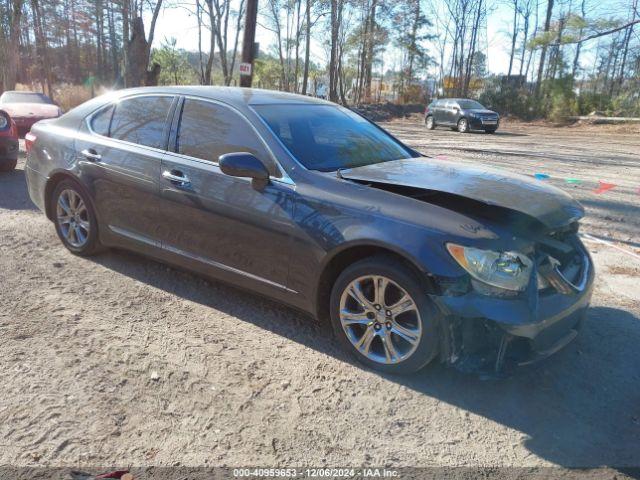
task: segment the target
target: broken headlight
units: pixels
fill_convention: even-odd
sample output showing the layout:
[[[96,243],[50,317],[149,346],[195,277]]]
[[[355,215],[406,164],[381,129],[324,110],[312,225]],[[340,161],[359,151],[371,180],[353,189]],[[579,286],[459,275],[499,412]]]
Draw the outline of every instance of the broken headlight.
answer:
[[[526,289],[532,272],[533,262],[526,255],[516,252],[498,252],[457,245],[450,243],[446,245],[449,252],[457,262],[475,279],[488,285],[512,291],[522,291]]]

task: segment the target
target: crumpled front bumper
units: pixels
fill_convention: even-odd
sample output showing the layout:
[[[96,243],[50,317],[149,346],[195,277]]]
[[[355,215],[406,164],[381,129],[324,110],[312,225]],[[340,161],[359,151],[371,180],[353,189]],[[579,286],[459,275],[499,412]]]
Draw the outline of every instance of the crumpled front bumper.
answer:
[[[577,336],[590,303],[595,275],[593,263],[585,249],[585,265],[579,288],[570,293],[561,293],[551,287],[539,292],[536,288],[516,298],[498,298],[471,291],[463,295],[445,295],[432,297],[446,317],[441,346],[441,359],[465,371],[488,371],[499,372],[509,367],[531,364],[546,358],[562,349]]]

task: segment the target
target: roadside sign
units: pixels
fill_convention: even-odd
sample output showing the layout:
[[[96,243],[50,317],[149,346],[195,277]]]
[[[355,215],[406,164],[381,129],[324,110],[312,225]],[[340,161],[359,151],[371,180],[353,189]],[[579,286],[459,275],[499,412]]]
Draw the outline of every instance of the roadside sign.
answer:
[[[249,76],[251,76],[252,68],[252,64],[250,63],[240,63],[239,68],[240,75]]]

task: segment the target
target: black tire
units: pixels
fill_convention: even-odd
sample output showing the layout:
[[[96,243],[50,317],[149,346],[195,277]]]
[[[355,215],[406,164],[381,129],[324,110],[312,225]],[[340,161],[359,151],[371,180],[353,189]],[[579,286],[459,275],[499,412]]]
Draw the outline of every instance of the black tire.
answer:
[[[398,374],[410,374],[423,368],[437,355],[439,343],[439,330],[442,315],[439,310],[424,292],[423,284],[413,270],[396,259],[382,255],[367,258],[350,265],[340,274],[333,287],[330,299],[330,313],[332,326],[335,334],[341,344],[356,360],[373,369],[387,373]],[[344,292],[354,280],[370,275],[378,275],[386,277],[406,291],[414,302],[418,312],[421,323],[422,333],[415,349],[408,357],[395,363],[384,363],[372,360],[358,350],[348,337],[340,319],[341,299]]]
[[[486,128],[485,133],[491,134],[494,134],[496,131],[496,129],[487,129]]]
[[[71,252],[77,255],[84,256],[90,256],[100,252],[104,249],[99,240],[98,229],[98,223],[93,204],[86,190],[75,181],[68,179],[62,181],[56,185],[51,197],[51,206],[54,224],[58,235],[64,246]],[[88,222],[89,227],[86,239],[81,245],[74,245],[71,240],[67,237],[63,231],[63,226],[59,220],[58,213],[58,202],[62,193],[69,191],[73,191],[82,201],[86,209],[86,214],[83,212],[80,216],[83,221]],[[70,225],[67,229],[71,229]]]
[[[432,115],[430,115],[425,118],[425,124],[428,130],[432,130],[436,128],[435,120],[434,119]]]
[[[460,118],[457,123],[457,128],[458,132],[463,133],[468,133],[469,131],[469,127],[468,120],[465,118]]]
[[[16,168],[17,164],[17,160],[14,160],[10,161],[0,162],[0,172],[8,172],[12,171]]]

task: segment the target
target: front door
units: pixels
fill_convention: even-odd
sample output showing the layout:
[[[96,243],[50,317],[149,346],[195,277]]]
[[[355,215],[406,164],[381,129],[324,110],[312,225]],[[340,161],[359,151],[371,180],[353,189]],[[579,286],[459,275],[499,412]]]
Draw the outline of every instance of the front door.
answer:
[[[446,100],[445,106],[443,110],[445,119],[443,123],[450,125],[456,125],[457,119],[456,102],[450,100]]]
[[[76,139],[76,151],[79,156],[81,173],[92,190],[102,227],[109,232],[102,232],[116,238],[127,238],[142,246],[146,244],[159,245],[156,232],[159,221],[158,208],[161,159],[164,154],[168,132],[168,119],[174,100],[174,96],[159,96],[153,95],[126,98],[99,111],[90,119],[88,131]]]
[[[274,178],[262,191],[254,189],[249,179],[227,176],[220,171],[217,162],[220,155],[233,152],[250,152],[264,162],[276,178],[278,171],[264,144],[245,118],[229,107],[206,100],[186,98],[182,107],[174,152],[166,155],[162,162],[161,193],[164,220],[160,230],[163,248],[189,262],[192,267],[237,283],[248,283],[250,287],[271,293],[272,289],[286,290],[293,211],[293,185]]]
[[[435,105],[435,108],[434,119],[436,123],[441,125],[445,123],[446,123],[446,113],[445,109],[444,100],[438,100]]]

